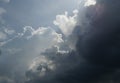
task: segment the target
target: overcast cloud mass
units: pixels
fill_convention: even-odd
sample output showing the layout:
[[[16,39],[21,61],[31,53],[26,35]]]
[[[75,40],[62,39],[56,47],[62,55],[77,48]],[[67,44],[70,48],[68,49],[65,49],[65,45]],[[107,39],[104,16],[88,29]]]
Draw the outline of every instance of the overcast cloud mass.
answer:
[[[11,0],[0,0],[0,83],[120,83],[120,49],[119,45],[120,45],[119,41],[120,27],[120,1],[118,0],[76,0],[72,1],[72,0],[61,1],[61,0],[56,1],[54,0],[49,1],[45,0],[44,1],[40,0],[36,0],[32,1],[28,0],[24,1],[24,0],[19,1]]]

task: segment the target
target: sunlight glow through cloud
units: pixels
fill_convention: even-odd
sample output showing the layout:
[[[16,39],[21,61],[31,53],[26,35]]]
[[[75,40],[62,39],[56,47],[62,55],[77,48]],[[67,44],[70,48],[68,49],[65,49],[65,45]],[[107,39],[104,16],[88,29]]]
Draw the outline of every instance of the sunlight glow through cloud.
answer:
[[[96,3],[96,1],[94,0],[87,0],[85,4],[85,6],[95,5]]]

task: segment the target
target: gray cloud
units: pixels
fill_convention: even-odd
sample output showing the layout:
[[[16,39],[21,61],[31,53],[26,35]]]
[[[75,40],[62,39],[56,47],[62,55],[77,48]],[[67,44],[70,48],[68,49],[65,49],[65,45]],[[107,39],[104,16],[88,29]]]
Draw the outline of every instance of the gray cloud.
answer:
[[[0,7],[0,26],[2,26],[5,22],[3,18],[3,14],[7,12],[6,11],[4,8]]]
[[[14,31],[16,32],[12,34],[8,34],[8,38],[2,42],[4,42],[4,43],[1,47],[2,53],[0,57],[0,65],[2,68],[0,70],[0,76],[2,77],[6,77],[14,81],[16,82],[14,83],[22,83],[26,80],[25,76],[25,72],[26,72],[28,68],[32,63],[31,61],[39,55],[40,55],[40,51],[41,52],[45,49],[52,46],[53,45],[58,44],[58,45],[63,42],[61,34],[56,33],[52,28],[41,27],[37,29],[36,30],[29,26],[25,26],[23,29],[23,32],[17,33],[17,31]],[[9,36],[12,35],[12,38]],[[8,61],[3,61],[6,60]]]

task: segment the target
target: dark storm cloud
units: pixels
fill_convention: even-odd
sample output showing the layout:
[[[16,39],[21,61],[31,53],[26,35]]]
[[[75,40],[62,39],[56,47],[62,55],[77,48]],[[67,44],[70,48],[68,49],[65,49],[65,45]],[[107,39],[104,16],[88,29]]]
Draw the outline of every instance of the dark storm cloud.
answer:
[[[88,76],[89,77],[84,79],[88,80],[88,78],[91,78],[91,80],[95,80],[99,78],[99,79],[103,77],[108,74],[112,74],[113,71],[115,71],[120,68],[120,36],[119,38],[120,30],[120,10],[119,12],[120,6],[120,1],[119,0],[113,1],[115,0],[97,0],[97,2],[95,6],[89,6],[87,12],[85,13],[87,17],[87,20],[91,20],[89,22],[89,26],[87,26],[87,31],[83,33],[83,34],[79,36],[79,39],[76,45],[77,49],[77,53],[78,51],[80,55],[81,56],[86,60],[86,64],[85,67],[88,64],[94,65],[95,66],[93,67],[91,65],[90,67],[95,71],[90,71],[89,70],[88,75],[85,76],[86,77]],[[89,8],[90,9],[93,8],[93,9],[92,13],[91,11],[88,12]],[[107,76],[103,79],[106,81],[108,76]],[[96,67],[100,67],[101,68],[97,69],[93,68]],[[89,75],[89,74],[90,73],[94,74],[93,75]],[[81,75],[79,75],[79,76],[81,79]],[[84,67],[80,67],[81,69]],[[81,26],[84,27],[84,26],[85,25]],[[95,78],[94,76],[95,74]],[[95,13],[97,14],[94,14]],[[92,16],[93,15],[95,16]],[[84,73],[84,70],[83,71]],[[83,76],[82,77],[85,77]]]
[[[119,0],[113,1],[115,0],[97,0],[97,1],[96,5],[87,6],[82,9],[84,9],[83,16],[79,11],[78,22],[72,34],[70,35],[68,40],[73,42],[77,40],[76,48],[73,52],[67,45],[63,44],[62,44],[57,48],[58,47],[53,47],[46,50],[44,50],[46,51],[40,54],[44,55],[47,59],[47,60],[44,60],[45,58],[42,59],[45,61],[43,66],[41,63],[33,70],[32,69],[27,71],[26,74],[27,79],[29,79],[24,83],[103,83],[103,82],[107,83],[111,82],[111,80],[115,81],[115,83],[120,81],[120,76],[119,72],[120,64],[120,36],[119,38],[120,30],[120,10],[119,12],[120,6],[120,2]],[[50,65],[55,65],[56,68],[52,70],[49,67],[49,65],[46,61],[49,63],[49,60],[53,61]],[[43,68],[45,72],[47,72],[44,76],[40,77],[40,74]],[[71,51],[62,51],[60,50],[65,50],[66,48]],[[81,16],[82,15],[82,18],[80,18]]]
[[[51,82],[60,83],[82,83],[105,82],[116,79],[120,76],[113,72],[116,72],[120,67],[120,36],[119,38],[120,30],[120,10],[119,12],[120,6],[120,1],[118,0],[115,1],[111,0],[97,0],[97,1],[96,5],[86,7],[85,16],[80,22],[82,23],[86,23],[81,21],[90,21],[88,22],[88,26],[81,26],[78,21],[78,25],[73,32],[73,34],[75,35],[73,36],[78,36],[78,40],[76,46],[77,52],[75,52],[71,54],[71,52],[66,54],[67,56],[68,54],[67,59],[65,57],[64,60],[59,57],[59,59],[55,59],[53,60],[57,60],[56,63],[60,62],[59,63],[61,64],[60,68],[58,67],[61,70],[59,71],[55,70],[54,72],[61,72],[59,73],[54,75],[52,79],[44,80],[38,79],[27,82],[30,83],[38,83],[42,81],[42,82],[47,83],[53,83]],[[85,28],[85,32],[83,34],[79,34],[80,29],[78,28]],[[77,60],[72,59],[74,58],[77,57],[78,62],[73,62]],[[75,56],[69,58],[69,54],[70,55]],[[66,65],[65,64],[65,63],[71,63]],[[77,64],[77,66],[75,66],[73,65]],[[68,67],[72,66],[72,68],[70,68]],[[48,55],[51,55],[49,52]],[[74,33],[78,33],[78,34],[75,34]],[[57,55],[56,52],[55,55]],[[80,19],[79,17],[78,20]]]

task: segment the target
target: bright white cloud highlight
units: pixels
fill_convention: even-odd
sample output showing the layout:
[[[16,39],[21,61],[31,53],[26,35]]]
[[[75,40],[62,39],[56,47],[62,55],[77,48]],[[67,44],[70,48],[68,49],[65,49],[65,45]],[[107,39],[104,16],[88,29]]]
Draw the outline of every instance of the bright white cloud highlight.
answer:
[[[49,27],[45,28],[47,27],[40,27],[37,29],[36,30],[29,26],[25,26],[27,27],[24,27],[24,31],[23,36],[24,37],[28,39],[30,39],[36,37],[39,39],[47,43],[48,42],[50,43],[50,42],[54,44],[60,43],[63,42],[62,37],[62,35],[57,33],[56,32],[56,31]],[[47,42],[46,42],[46,41],[47,41]]]
[[[9,35],[11,35],[15,33],[15,30],[5,28],[4,31],[6,33]]]
[[[76,24],[76,20],[77,22],[76,18],[78,13],[78,10],[74,10],[73,12],[73,16],[69,16],[67,11],[66,13],[65,11],[65,14],[61,15],[57,15],[56,18],[57,19],[53,21],[54,25],[58,26],[63,33],[64,35],[69,36],[72,32]]]
[[[96,4],[96,0],[87,0],[85,4],[85,6],[95,5]]]

